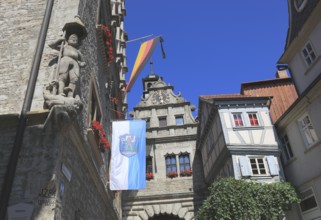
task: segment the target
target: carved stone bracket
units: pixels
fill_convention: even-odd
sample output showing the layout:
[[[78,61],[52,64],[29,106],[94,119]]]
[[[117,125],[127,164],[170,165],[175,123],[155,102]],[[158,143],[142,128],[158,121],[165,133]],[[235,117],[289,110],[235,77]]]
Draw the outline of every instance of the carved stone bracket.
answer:
[[[45,123],[45,127],[48,127],[49,123],[51,125],[50,127],[54,130],[59,130],[71,124],[74,119],[76,118],[77,114],[78,111],[76,107],[71,105],[56,105],[51,109],[47,119]]]

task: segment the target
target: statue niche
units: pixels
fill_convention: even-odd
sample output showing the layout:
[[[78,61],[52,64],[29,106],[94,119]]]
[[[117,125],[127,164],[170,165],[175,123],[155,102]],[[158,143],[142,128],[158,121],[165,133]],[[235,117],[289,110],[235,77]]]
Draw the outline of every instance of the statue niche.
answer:
[[[49,44],[49,47],[55,50],[59,51],[59,55],[54,59],[51,62],[55,68],[54,68],[52,73],[50,77],[50,81],[51,81],[44,91],[45,107],[51,109],[55,105],[73,105],[78,109],[82,109],[82,104],[80,100],[79,94],[75,94],[79,91],[79,86],[80,68],[85,67],[86,63],[82,61],[82,55],[78,48],[81,44],[81,41],[87,36],[87,32],[85,27],[78,16],[76,16],[73,22],[66,23],[63,28],[63,36],[57,40]]]

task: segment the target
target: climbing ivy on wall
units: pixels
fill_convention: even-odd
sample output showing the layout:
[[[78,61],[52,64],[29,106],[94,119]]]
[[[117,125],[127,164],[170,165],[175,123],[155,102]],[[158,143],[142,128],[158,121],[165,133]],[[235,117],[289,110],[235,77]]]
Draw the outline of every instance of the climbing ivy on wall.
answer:
[[[297,193],[290,183],[286,182],[280,182],[265,184],[253,181],[239,180],[232,178],[222,178],[214,183],[210,188],[210,194],[199,210],[196,216],[196,220],[272,220],[276,220],[279,215],[284,215],[284,211],[292,204],[299,203],[300,201]]]

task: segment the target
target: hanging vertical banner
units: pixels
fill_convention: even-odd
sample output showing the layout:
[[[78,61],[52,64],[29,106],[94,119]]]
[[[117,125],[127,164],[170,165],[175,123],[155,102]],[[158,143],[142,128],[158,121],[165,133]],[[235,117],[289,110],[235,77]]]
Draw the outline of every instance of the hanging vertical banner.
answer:
[[[140,47],[140,49],[136,58],[136,60],[131,74],[130,79],[128,83],[126,88],[126,92],[129,92],[136,80],[140,73],[141,72],[153,53],[153,52],[159,40],[162,44],[163,40],[161,36],[159,36],[157,37],[142,43]],[[165,59],[165,54],[162,46],[163,59],[164,57]]]
[[[114,121],[112,124],[112,146],[111,159],[110,182],[110,190],[131,190],[144,189],[146,186],[146,122],[143,120],[131,120],[129,121]]]

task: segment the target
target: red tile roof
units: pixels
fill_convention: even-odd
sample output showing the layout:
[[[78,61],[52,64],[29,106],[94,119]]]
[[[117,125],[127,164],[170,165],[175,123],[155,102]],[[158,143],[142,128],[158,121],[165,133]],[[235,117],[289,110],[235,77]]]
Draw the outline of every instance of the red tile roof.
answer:
[[[245,95],[239,94],[221,94],[217,95],[201,95],[200,97],[204,99],[229,99],[238,98],[238,99],[242,98],[246,99],[247,98],[258,98],[258,96]],[[268,96],[259,96],[260,98],[265,97],[270,97]]]

